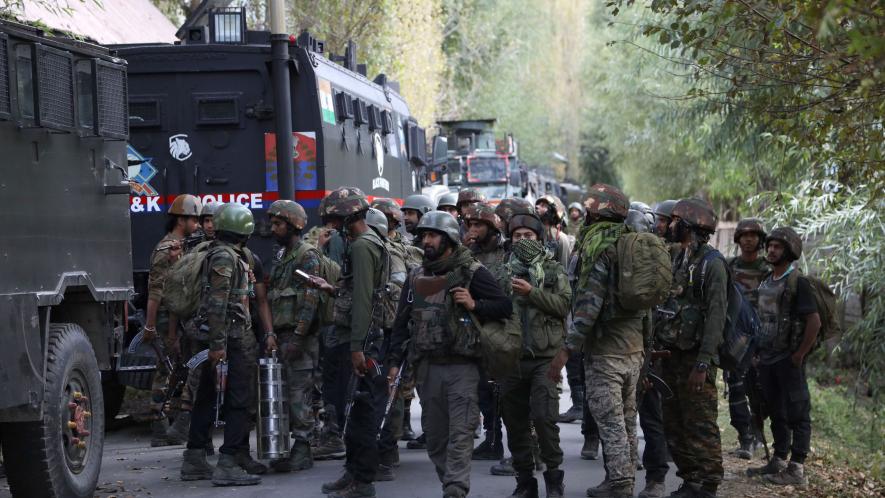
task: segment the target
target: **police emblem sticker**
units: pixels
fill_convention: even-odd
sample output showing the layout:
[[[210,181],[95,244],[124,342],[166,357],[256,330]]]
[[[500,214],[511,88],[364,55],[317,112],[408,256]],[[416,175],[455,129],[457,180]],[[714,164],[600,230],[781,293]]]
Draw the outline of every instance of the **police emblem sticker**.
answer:
[[[372,136],[374,157],[375,157],[378,174],[379,176],[373,179],[372,185],[373,189],[381,189],[389,191],[390,187],[389,181],[383,177],[384,167],[384,149],[382,140],[380,134],[374,133]]]

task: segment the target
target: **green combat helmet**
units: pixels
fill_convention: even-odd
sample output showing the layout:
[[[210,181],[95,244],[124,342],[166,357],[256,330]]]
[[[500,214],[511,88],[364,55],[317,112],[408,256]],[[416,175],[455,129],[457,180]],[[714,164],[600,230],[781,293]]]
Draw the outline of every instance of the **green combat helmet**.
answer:
[[[616,187],[605,184],[599,183],[591,186],[588,192],[588,197],[584,204],[585,205],[587,216],[591,215],[598,218],[621,221],[626,219],[629,211],[630,202],[626,195]]]
[[[485,202],[486,198],[480,191],[474,188],[466,188],[461,190],[458,194],[456,207],[461,208],[464,204],[468,204],[480,202]]]
[[[200,217],[202,207],[200,199],[195,196],[188,194],[181,194],[176,197],[171,204],[167,212],[171,215],[184,216]]]
[[[428,196],[421,194],[413,194],[406,198],[401,209],[410,209],[416,211],[421,215],[422,215],[434,210],[434,203]]]
[[[419,239],[423,230],[429,230],[437,232],[447,236],[453,244],[460,245],[460,225],[451,214],[440,211],[432,211],[421,218],[421,219],[416,229]]]
[[[252,234],[254,230],[254,219],[251,210],[247,207],[238,203],[226,203],[219,208],[214,216],[214,221],[216,232],[226,232],[243,236],[248,236]]]
[[[765,241],[767,234],[761,220],[757,218],[744,218],[739,221],[735,230],[733,239],[735,243],[739,243],[741,236],[748,233],[755,233],[759,236],[760,242],[760,246],[764,240]]]
[[[534,204],[523,198],[512,197],[503,199],[495,208],[495,212],[499,217],[504,226],[508,226],[511,218],[516,214],[535,214]]]
[[[367,199],[365,195],[359,188],[353,187],[342,187],[333,191],[327,196],[326,205],[328,215],[343,217],[347,217],[365,210],[370,207]]]
[[[462,217],[465,222],[472,220],[484,222],[490,226],[491,228],[500,232],[503,227],[500,217],[495,213],[495,209],[490,205],[484,202],[480,202],[463,207],[464,211]]]
[[[386,238],[388,233],[388,221],[386,215],[378,209],[372,208],[368,208],[366,215],[366,224],[377,232],[382,238]]]
[[[802,241],[800,236],[790,227],[779,227],[772,230],[765,239],[766,246],[772,240],[780,241],[787,247],[792,256],[792,260],[798,260],[802,254]]]
[[[202,219],[206,217],[213,217],[217,211],[223,204],[218,202],[211,201],[203,204],[202,208],[200,212],[200,218]]]
[[[439,198],[436,209],[441,210],[446,207],[457,208],[458,198],[458,194],[454,192],[449,192],[444,194]]]
[[[711,233],[715,232],[718,221],[718,217],[709,202],[698,198],[680,199],[674,206],[671,217],[678,217],[683,220],[691,226],[702,231]]]
[[[395,221],[397,225],[401,224],[403,221],[403,213],[398,203],[394,200],[390,198],[379,198],[374,199],[371,204],[371,207],[378,210],[386,216]]]
[[[307,225],[307,214],[303,207],[295,201],[287,200],[277,200],[270,205],[267,211],[268,217],[277,217],[284,220],[298,230],[302,230]]]

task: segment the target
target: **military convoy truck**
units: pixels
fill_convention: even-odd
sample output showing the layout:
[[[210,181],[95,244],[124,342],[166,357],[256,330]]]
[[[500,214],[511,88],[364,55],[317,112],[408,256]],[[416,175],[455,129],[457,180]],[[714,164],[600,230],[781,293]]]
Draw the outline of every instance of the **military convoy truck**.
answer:
[[[106,410],[118,408],[123,392],[113,384],[113,369],[126,323],[126,301],[133,293],[126,146],[128,127],[126,64],[104,48],[67,38],[49,36],[36,29],[0,19],[0,267],[0,437],[10,488],[15,497],[93,497],[101,466]],[[103,379],[108,390],[108,398],[102,395]]]
[[[325,52],[324,43],[305,32],[290,38],[288,67],[291,90],[291,110],[274,104],[271,33],[246,29],[246,14],[243,8],[214,8],[201,23],[189,22],[180,30],[181,43],[117,46],[119,54],[128,61],[131,136],[129,151],[133,187],[130,200],[137,308],[143,308],[150,251],[162,235],[166,208],[178,193],[192,193],[206,201],[239,202],[251,207],[256,217],[256,233],[248,245],[265,260],[270,257],[273,240],[264,210],[280,196],[277,171],[275,113],[290,113],[295,144],[293,156],[285,160],[294,162],[295,199],[307,209],[312,224],[320,222],[316,208],[326,193],[344,184],[360,187],[371,197],[403,198],[422,189],[428,157],[424,129],[418,126],[395,83],[382,74],[369,80],[364,66],[355,60],[356,47],[350,43],[343,57]]]

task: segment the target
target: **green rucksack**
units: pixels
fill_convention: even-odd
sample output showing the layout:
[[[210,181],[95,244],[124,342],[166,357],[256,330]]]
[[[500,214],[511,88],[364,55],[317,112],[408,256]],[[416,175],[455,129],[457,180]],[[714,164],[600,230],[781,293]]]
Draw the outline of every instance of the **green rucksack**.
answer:
[[[808,282],[815,300],[821,324],[813,350],[817,349],[820,345],[831,338],[841,334],[841,325],[839,320],[838,299],[832,289],[824,282],[816,277],[802,274],[797,268],[788,275],[785,290],[785,301],[789,307],[786,309],[792,309],[793,298],[797,291],[799,278],[803,278]],[[801,336],[795,339],[801,341]]]
[[[163,291],[163,303],[167,310],[182,320],[186,320],[196,315],[198,311],[204,287],[208,287],[208,269],[209,255],[216,250],[231,250],[217,246],[213,247],[211,242],[203,242],[176,261],[170,269],[166,278]]]
[[[501,380],[518,369],[522,351],[523,342],[521,322],[515,308],[510,317],[502,320],[487,320],[483,324],[474,313],[470,311],[470,317],[479,331],[480,350],[484,369],[491,378]],[[475,261],[466,271],[467,275],[465,287],[469,287],[474,272],[483,265]]]
[[[619,269],[615,294],[621,307],[635,311],[651,309],[665,302],[670,293],[673,276],[669,250],[662,238],[650,233],[627,232],[618,238],[616,245]]]

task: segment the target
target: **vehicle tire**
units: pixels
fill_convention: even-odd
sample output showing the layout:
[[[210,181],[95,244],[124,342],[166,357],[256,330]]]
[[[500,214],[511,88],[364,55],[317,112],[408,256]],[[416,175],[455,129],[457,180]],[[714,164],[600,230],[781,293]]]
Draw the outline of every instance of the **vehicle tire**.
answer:
[[[16,456],[5,461],[11,493],[15,497],[86,498],[94,495],[101,465],[104,436],[104,414],[101,377],[90,341],[81,327],[75,324],[59,323],[50,325],[49,331],[42,421],[5,424],[3,432],[4,454]]]
[[[110,427],[121,409],[125,396],[126,386],[120,383],[112,371],[111,374],[102,381],[102,390],[104,403],[105,423],[106,428]]]

